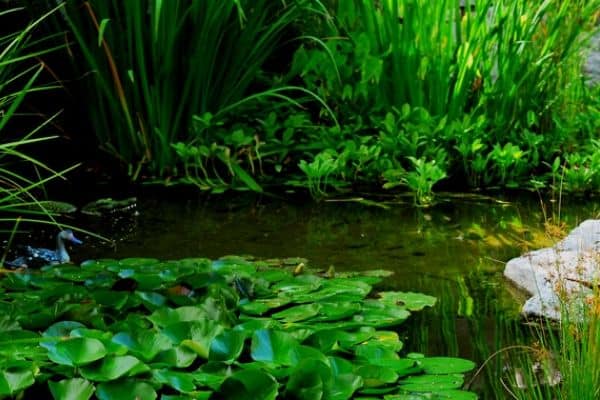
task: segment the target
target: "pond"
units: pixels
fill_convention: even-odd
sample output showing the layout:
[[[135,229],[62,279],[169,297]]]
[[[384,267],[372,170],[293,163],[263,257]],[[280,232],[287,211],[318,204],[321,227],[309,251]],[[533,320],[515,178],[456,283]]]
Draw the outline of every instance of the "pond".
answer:
[[[408,350],[429,354],[463,356],[481,364],[488,356],[504,346],[527,340],[519,315],[520,294],[502,276],[505,262],[527,250],[549,245],[552,241],[545,232],[544,222],[559,210],[559,202],[542,201],[536,196],[495,196],[442,194],[436,207],[420,209],[394,199],[375,204],[354,199],[316,202],[290,201],[246,195],[190,199],[154,196],[138,196],[139,215],[131,218],[81,221],[87,228],[116,240],[116,247],[111,248],[87,237],[85,245],[71,252],[75,261],[91,258],[155,257],[161,259],[178,259],[186,257],[202,257],[217,258],[229,254],[248,255],[261,259],[293,257],[306,258],[308,266],[339,270],[387,269],[395,273],[383,283],[389,289],[423,292],[437,297],[439,302],[433,309],[416,315],[403,333]],[[598,202],[574,199],[560,203],[560,217],[570,229],[585,219],[598,217],[600,210]],[[496,378],[506,363],[499,358],[492,370],[478,376],[473,386],[484,398],[500,398],[501,386]]]

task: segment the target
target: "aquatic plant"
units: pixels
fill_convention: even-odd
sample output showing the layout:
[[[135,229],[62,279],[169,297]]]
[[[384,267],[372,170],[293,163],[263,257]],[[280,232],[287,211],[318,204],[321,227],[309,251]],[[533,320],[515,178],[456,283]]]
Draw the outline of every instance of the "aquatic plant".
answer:
[[[476,399],[476,395],[462,390],[463,374],[473,368],[473,362],[452,357],[432,357],[407,352],[395,328],[413,313],[434,304],[435,298],[418,293],[372,291],[374,286],[386,272],[318,274],[291,260],[250,261],[239,257],[226,257],[213,261],[201,258],[166,261],[144,258],[87,261],[78,266],[68,265],[45,267],[42,271],[7,275],[0,281],[6,301],[0,304],[3,328],[0,335],[0,396],[52,395],[56,399],[127,399],[182,398],[274,399],[278,397],[301,398],[347,399],[357,396],[400,398]]]
[[[58,171],[51,168],[42,161],[28,155],[23,147],[39,144],[56,138],[56,136],[39,136],[39,132],[47,129],[61,112],[48,117],[44,116],[41,121],[31,121],[31,116],[20,114],[21,108],[27,96],[33,93],[41,93],[59,88],[59,83],[40,83],[39,78],[46,67],[39,57],[62,48],[53,45],[53,36],[37,37],[34,33],[41,23],[56,11],[55,9],[37,19],[30,22],[19,31],[3,34],[0,38],[0,211],[4,214],[2,220],[4,231],[12,231],[17,217],[24,214],[31,214],[41,222],[52,221],[53,209],[39,199],[44,193],[44,186],[53,179],[60,178],[78,165]],[[21,17],[23,12],[22,8],[12,8],[0,11],[0,21],[6,21],[17,16]],[[34,128],[23,133],[24,119],[30,124],[35,124]],[[9,214],[15,215],[10,219]]]
[[[180,145],[174,150],[171,146],[181,142],[184,146],[209,148],[217,141],[217,151],[206,155],[220,162],[252,190],[260,188],[240,166],[233,150],[225,147],[205,123],[210,115],[217,121],[242,105],[253,102],[264,106],[264,102],[298,104],[298,98],[313,95],[304,88],[275,83],[273,79],[263,83],[265,64],[270,62],[283,37],[302,13],[317,12],[318,1],[222,1],[218,0],[153,2],[89,1],[84,3],[66,0],[65,17],[82,54],[85,64],[76,56],[73,61],[82,72],[94,71],[86,79],[90,90],[85,93],[94,130],[102,147],[129,166],[131,175],[135,180],[141,173],[166,178],[176,175],[177,163],[190,163],[186,153],[182,154]],[[213,180],[201,180],[200,186],[211,185]]]

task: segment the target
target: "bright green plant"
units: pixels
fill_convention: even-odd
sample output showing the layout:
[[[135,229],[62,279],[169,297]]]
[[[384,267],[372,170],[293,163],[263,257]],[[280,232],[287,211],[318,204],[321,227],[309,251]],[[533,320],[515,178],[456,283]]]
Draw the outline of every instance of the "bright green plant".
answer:
[[[382,399],[384,395],[419,398],[477,399],[476,394],[461,390],[465,373],[475,367],[471,361],[450,357],[430,357],[405,351],[403,342],[393,327],[403,323],[411,314],[435,304],[435,297],[407,292],[373,292],[373,285],[389,272],[373,271],[363,274],[347,273],[324,276],[302,270],[301,265],[289,266],[278,260],[251,262],[239,257],[228,257],[213,261],[198,258],[164,262],[146,258],[88,261],[79,267],[71,265],[43,268],[42,273],[11,274],[0,281],[6,301],[1,304],[3,329],[0,335],[0,396],[28,396],[30,388],[47,389],[54,398],[102,399],[157,398],[254,398],[259,399],[298,398],[347,399],[362,396]]]
[[[434,199],[433,186],[442,179],[446,177],[446,173],[443,168],[438,165],[435,160],[429,161],[424,158],[417,159],[413,157],[409,157],[413,169],[408,171],[400,170],[389,170],[384,175],[387,181],[384,185],[384,188],[391,188],[400,185],[406,185],[413,194],[414,198],[414,204],[422,206],[427,206],[431,205]]]

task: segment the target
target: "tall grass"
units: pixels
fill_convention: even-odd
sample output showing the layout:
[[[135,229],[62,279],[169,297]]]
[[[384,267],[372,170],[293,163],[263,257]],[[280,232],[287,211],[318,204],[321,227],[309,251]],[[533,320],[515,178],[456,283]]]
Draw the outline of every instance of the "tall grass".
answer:
[[[23,149],[23,147],[48,141],[56,138],[56,136],[39,136],[39,132],[51,124],[59,113],[46,118],[33,129],[23,132],[19,126],[24,126],[16,121],[20,116],[19,110],[28,94],[53,90],[59,86],[55,83],[39,84],[38,79],[45,67],[38,57],[56,50],[63,46],[53,46],[53,37],[36,38],[33,34],[36,28],[56,10],[55,9],[31,22],[20,31],[6,34],[0,37],[0,212],[5,216],[12,212],[13,218],[2,218],[2,223],[8,223],[8,227],[1,228],[9,232],[19,216],[25,214],[37,214],[38,221],[44,222],[52,219],[51,213],[37,200],[44,192],[44,185],[49,181],[56,178],[63,178],[65,174],[76,166],[60,171],[53,170],[41,161],[28,155]],[[0,21],[6,21],[11,18],[22,16],[23,9],[13,8],[0,12]]]
[[[318,7],[318,1],[304,0],[290,2],[274,0],[191,0],[149,1],[91,0],[86,2],[67,0],[65,16],[79,46],[73,59],[87,74],[88,89],[84,96],[95,133],[102,146],[130,167],[131,174],[135,179],[143,169],[157,176],[169,176],[178,160],[171,145],[175,143],[202,143],[203,138],[192,129],[192,116],[216,115],[244,102],[260,93],[279,100],[290,100],[289,92],[298,88],[287,87],[288,95],[272,89],[272,80],[262,80],[265,62],[274,62],[273,55],[281,44],[282,37],[302,13],[313,12],[312,6]],[[79,51],[86,62],[82,64],[78,58]]]

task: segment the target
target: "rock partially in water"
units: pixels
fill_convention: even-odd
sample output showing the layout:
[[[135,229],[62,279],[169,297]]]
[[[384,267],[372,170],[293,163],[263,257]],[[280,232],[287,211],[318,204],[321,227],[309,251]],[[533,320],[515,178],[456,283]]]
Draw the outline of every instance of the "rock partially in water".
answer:
[[[600,83],[600,30],[591,38],[590,43],[590,52],[587,59],[586,63],[585,68],[586,77],[591,85],[596,85]]]
[[[560,319],[561,308],[566,307],[575,311],[580,310],[583,300],[592,293],[592,287],[600,283],[600,220],[586,220],[576,228],[564,239],[552,247],[529,252],[508,262],[505,268],[504,275],[519,287],[529,293],[532,297],[525,302],[521,312],[528,316],[542,316],[554,319]]]

